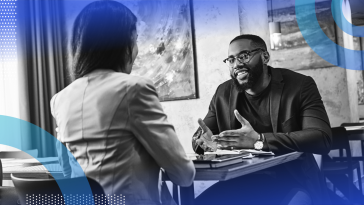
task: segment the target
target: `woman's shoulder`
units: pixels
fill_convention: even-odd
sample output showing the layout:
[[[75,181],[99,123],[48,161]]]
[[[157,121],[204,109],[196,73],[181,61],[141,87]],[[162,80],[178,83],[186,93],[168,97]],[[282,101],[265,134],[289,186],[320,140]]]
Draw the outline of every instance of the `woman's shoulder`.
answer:
[[[121,90],[126,89],[132,92],[139,92],[144,89],[151,90],[149,89],[155,90],[154,84],[151,80],[144,77],[132,75],[116,72],[112,72],[105,75],[92,75],[85,77],[80,78],[74,81],[62,90],[54,95],[51,100],[51,106],[55,104],[57,98],[61,98],[65,96],[69,96],[82,90],[86,89],[86,87],[92,88],[94,90],[106,90],[109,92],[118,92]]]
[[[133,75],[121,73],[113,73],[113,80],[114,80],[120,83],[127,84],[128,87],[135,87],[137,88],[150,87],[150,86],[154,87],[153,81],[149,79],[144,77]]]

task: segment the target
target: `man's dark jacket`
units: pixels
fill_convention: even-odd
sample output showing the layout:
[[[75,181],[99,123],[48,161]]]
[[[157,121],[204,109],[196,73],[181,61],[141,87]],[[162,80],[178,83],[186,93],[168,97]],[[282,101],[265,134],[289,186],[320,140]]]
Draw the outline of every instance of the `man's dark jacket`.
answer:
[[[305,153],[302,160],[297,160],[283,165],[286,171],[291,174],[294,179],[308,190],[312,199],[314,204],[321,204],[328,203],[326,193],[326,189],[324,181],[317,164],[311,153],[320,154],[327,154],[330,150],[332,139],[331,129],[328,117],[315,82],[312,78],[286,69],[274,68],[268,67],[271,77],[271,89],[269,98],[270,102],[269,108],[273,133],[264,133],[269,149],[277,154],[281,154],[296,151]],[[238,92],[234,85],[232,80],[229,80],[219,86],[210,104],[208,113],[204,119],[205,124],[209,127],[214,135],[226,130],[232,130],[237,128],[239,122],[235,119],[234,110],[237,106]],[[192,145],[196,152],[198,147],[193,139]],[[196,133],[200,132],[199,129]]]

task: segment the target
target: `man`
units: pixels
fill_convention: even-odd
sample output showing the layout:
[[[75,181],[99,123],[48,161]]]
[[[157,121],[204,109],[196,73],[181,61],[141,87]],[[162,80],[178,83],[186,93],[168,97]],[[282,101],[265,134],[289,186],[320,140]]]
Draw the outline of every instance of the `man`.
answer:
[[[219,182],[197,198],[197,204],[239,204],[264,203],[268,204],[283,203],[309,203],[318,204],[327,203],[324,182],[314,158],[310,153],[325,154],[329,152],[332,140],[329,120],[315,82],[312,78],[286,69],[274,68],[267,65],[270,58],[265,42],[259,37],[254,35],[240,35],[233,39],[229,44],[228,57],[223,61],[228,65],[232,79],[225,82],[219,86],[211,101],[208,112],[203,121],[207,126],[202,125],[203,129],[199,128],[193,137],[192,144],[195,152],[202,154],[204,150],[211,148],[210,144],[206,139],[212,138],[220,149],[260,149],[280,154],[296,151],[304,152],[304,159],[291,162],[269,169],[271,175],[259,174],[245,176],[225,182]],[[293,201],[297,199],[302,202]],[[230,201],[226,201],[229,197]]]

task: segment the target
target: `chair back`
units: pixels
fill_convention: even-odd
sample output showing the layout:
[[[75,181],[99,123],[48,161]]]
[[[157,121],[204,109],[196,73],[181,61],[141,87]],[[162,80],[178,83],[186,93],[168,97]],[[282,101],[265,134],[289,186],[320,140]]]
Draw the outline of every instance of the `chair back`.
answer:
[[[333,143],[332,144],[331,150],[340,150],[340,151],[341,154],[343,150],[345,150],[347,160],[350,161],[351,161],[351,156],[352,158],[351,151],[348,136],[348,134],[345,128],[343,127],[333,127],[335,128],[331,128],[332,132]],[[340,157],[342,157],[342,156],[340,153]]]
[[[361,149],[361,156],[364,156],[363,154],[364,148],[364,130],[360,128],[361,129],[351,130],[349,132],[350,134],[349,141],[360,141]],[[364,123],[343,123],[342,122],[341,127],[350,127],[357,126],[364,127]],[[342,154],[341,152],[340,154]]]
[[[364,126],[364,123],[343,123],[339,126],[343,127],[358,126]]]
[[[28,200],[33,199],[33,195],[38,197],[38,200],[59,200],[59,204],[64,204],[63,195],[58,185],[57,181],[71,186],[76,183],[81,183],[82,178],[70,178],[57,180],[53,179],[43,179],[29,178],[19,177],[11,173],[11,178],[13,182],[19,197],[20,201],[22,205],[27,205],[27,196],[29,197]],[[104,191],[100,184],[91,178],[87,178],[94,196],[97,194],[98,196],[105,195]],[[44,204],[45,201],[38,201],[37,204]],[[46,194],[48,198],[43,198]],[[40,198],[39,196],[44,196]]]
[[[0,151],[0,159],[9,158],[26,159],[28,159],[38,157],[38,150],[36,149],[32,150],[22,151]]]
[[[36,149],[32,149],[34,150],[20,151],[0,151],[0,186],[2,186],[3,176],[3,171],[1,159],[11,158],[24,159],[29,159],[34,157],[38,157],[38,150]]]

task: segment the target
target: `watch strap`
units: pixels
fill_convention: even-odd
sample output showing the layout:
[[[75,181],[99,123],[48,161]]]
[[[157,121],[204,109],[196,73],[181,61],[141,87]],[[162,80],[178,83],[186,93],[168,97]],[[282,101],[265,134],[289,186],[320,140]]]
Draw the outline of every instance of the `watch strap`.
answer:
[[[257,139],[263,142],[265,142],[265,137],[263,133],[258,134],[261,136],[259,137],[261,138]]]

